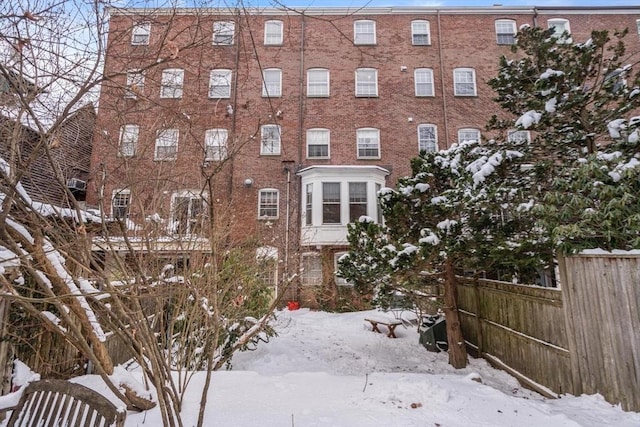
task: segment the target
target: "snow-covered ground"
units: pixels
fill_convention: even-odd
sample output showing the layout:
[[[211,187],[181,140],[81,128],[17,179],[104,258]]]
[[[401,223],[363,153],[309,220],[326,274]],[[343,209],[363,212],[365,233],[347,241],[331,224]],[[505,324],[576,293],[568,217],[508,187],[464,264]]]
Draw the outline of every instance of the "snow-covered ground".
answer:
[[[315,426],[346,427],[438,427],[565,426],[600,427],[605,426],[640,427],[640,413],[623,412],[620,408],[607,403],[599,396],[565,396],[557,400],[550,400],[522,388],[513,377],[492,368],[484,360],[472,359],[465,370],[455,370],[448,365],[446,353],[429,353],[419,344],[416,328],[396,328],[398,339],[371,332],[369,324],[363,320],[369,312],[338,314],[303,310],[278,312],[275,325],[278,335],[256,350],[239,354],[234,359],[231,371],[215,372],[206,410],[205,426],[248,427],[311,427]],[[196,425],[199,397],[198,389],[205,375],[195,376],[188,393],[183,413],[186,426]],[[145,413],[128,412],[126,426],[161,426],[158,411],[154,409]],[[109,395],[108,391],[96,376],[85,376],[75,380]]]

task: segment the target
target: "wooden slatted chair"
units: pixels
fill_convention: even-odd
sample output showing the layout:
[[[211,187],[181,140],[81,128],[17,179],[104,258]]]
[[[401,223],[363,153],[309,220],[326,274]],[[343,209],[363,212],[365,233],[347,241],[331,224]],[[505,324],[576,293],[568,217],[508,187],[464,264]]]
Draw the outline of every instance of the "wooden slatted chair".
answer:
[[[9,427],[113,427],[123,427],[126,414],[125,410],[118,409],[115,405],[102,395],[82,385],[62,380],[39,380],[27,385],[17,405],[13,410],[7,425]]]

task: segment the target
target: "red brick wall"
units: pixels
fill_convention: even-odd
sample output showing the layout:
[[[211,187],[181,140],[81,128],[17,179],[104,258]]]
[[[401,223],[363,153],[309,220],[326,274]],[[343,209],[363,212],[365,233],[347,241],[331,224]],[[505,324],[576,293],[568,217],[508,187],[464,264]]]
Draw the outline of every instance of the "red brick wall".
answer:
[[[549,17],[569,18],[574,41],[585,40],[592,29],[632,29],[626,40],[630,52],[640,51],[636,25],[638,10],[603,11],[569,10],[551,15],[549,11],[515,10],[497,8],[441,10],[427,8],[390,13],[388,9],[372,9],[356,16],[334,15],[259,14],[247,16],[195,14],[153,16],[150,46],[130,46],[130,26],[139,17],[117,12],[111,18],[105,73],[108,79],[102,87],[92,164],[93,178],[89,198],[95,205],[103,166],[106,172],[105,196],[109,198],[112,189],[131,185],[135,210],[146,209],[136,215],[138,219],[155,211],[168,215],[167,195],[174,190],[203,187],[205,182],[202,168],[204,131],[210,128],[228,128],[231,147],[239,147],[236,155],[220,169],[213,194],[222,212],[231,214],[240,236],[257,231],[278,247],[284,239],[287,181],[286,166],[294,170],[313,164],[379,165],[391,170],[387,185],[394,186],[398,178],[410,172],[409,160],[417,155],[417,124],[436,124],[440,149],[457,141],[457,129],[469,127],[483,129],[492,114],[500,113],[486,82],[496,74],[499,55],[510,55],[509,46],[496,45],[495,19],[515,19],[518,26],[537,23],[544,28]],[[154,133],[163,126],[180,128],[181,133],[176,162],[153,162]],[[331,129],[331,159],[310,161],[305,158],[305,130],[316,126]],[[381,158],[374,160],[356,159],[356,129],[362,127],[380,128]],[[185,68],[184,96],[180,99],[161,99],[159,81],[163,68]],[[257,200],[259,188],[280,189],[280,219],[271,222],[257,221]],[[120,125],[127,123],[140,125],[139,155],[126,161],[117,156],[117,143]],[[232,95],[230,99],[208,99],[209,70],[216,68],[233,69]],[[330,98],[306,98],[306,70],[315,67],[330,69]],[[355,98],[354,72],[359,67],[378,69],[378,98]],[[260,156],[260,124],[275,123],[282,127],[282,150],[280,156]],[[468,67],[476,70],[477,97],[453,97],[453,68]],[[137,100],[123,99],[126,70],[131,68],[146,68],[145,97]],[[268,99],[261,97],[261,70],[265,68],[282,68],[282,97]],[[213,20],[237,20],[235,46],[213,46],[211,42]],[[368,19],[376,21],[376,46],[353,46],[353,20]],[[433,68],[435,97],[414,97],[414,68]],[[299,238],[299,199],[296,176],[292,174],[290,187],[291,249]],[[284,43],[280,46],[264,46],[264,20],[277,19],[284,21]],[[431,46],[411,46],[411,20],[424,18],[430,22]],[[242,184],[247,177],[255,182],[249,189]],[[180,49],[176,58],[170,58],[175,46]],[[227,115],[227,105],[233,105],[234,114]],[[233,208],[226,208],[228,199],[233,201]],[[210,171],[218,164],[212,164],[203,171]],[[153,203],[152,191],[160,197]]]

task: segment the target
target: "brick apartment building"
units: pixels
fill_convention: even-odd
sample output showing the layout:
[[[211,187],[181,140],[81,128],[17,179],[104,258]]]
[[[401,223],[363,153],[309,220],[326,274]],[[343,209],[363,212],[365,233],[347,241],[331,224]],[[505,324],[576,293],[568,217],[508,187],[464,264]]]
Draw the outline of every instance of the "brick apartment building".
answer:
[[[132,240],[139,250],[164,251],[168,256],[183,255],[198,247],[198,218],[206,212],[227,221],[230,238],[252,236],[259,240],[260,253],[275,261],[265,279],[272,284],[299,271],[291,298],[302,298],[304,303],[315,304],[312,294],[332,301],[350,289],[335,274],[337,258],[346,250],[347,223],[365,214],[380,222],[375,193],[382,187],[393,187],[398,178],[410,172],[410,160],[422,150],[443,149],[460,140],[487,137],[483,130],[490,116],[500,113],[486,82],[495,75],[500,55],[509,55],[517,29],[524,24],[569,31],[574,41],[586,40],[593,29],[630,29],[626,42],[630,52],[640,52],[640,7],[598,8],[498,7],[479,8],[313,8],[302,10],[134,9],[112,10],[104,72],[110,78],[101,89],[87,202],[101,207],[114,218],[128,218],[132,236],[155,236],[153,240]]]

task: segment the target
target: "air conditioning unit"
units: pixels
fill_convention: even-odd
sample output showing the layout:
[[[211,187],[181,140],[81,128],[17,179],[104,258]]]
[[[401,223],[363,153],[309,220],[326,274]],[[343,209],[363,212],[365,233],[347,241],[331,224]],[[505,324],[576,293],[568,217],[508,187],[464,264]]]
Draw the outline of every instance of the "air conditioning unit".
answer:
[[[86,189],[86,182],[77,178],[72,178],[67,181],[67,186],[70,190],[85,191]]]

